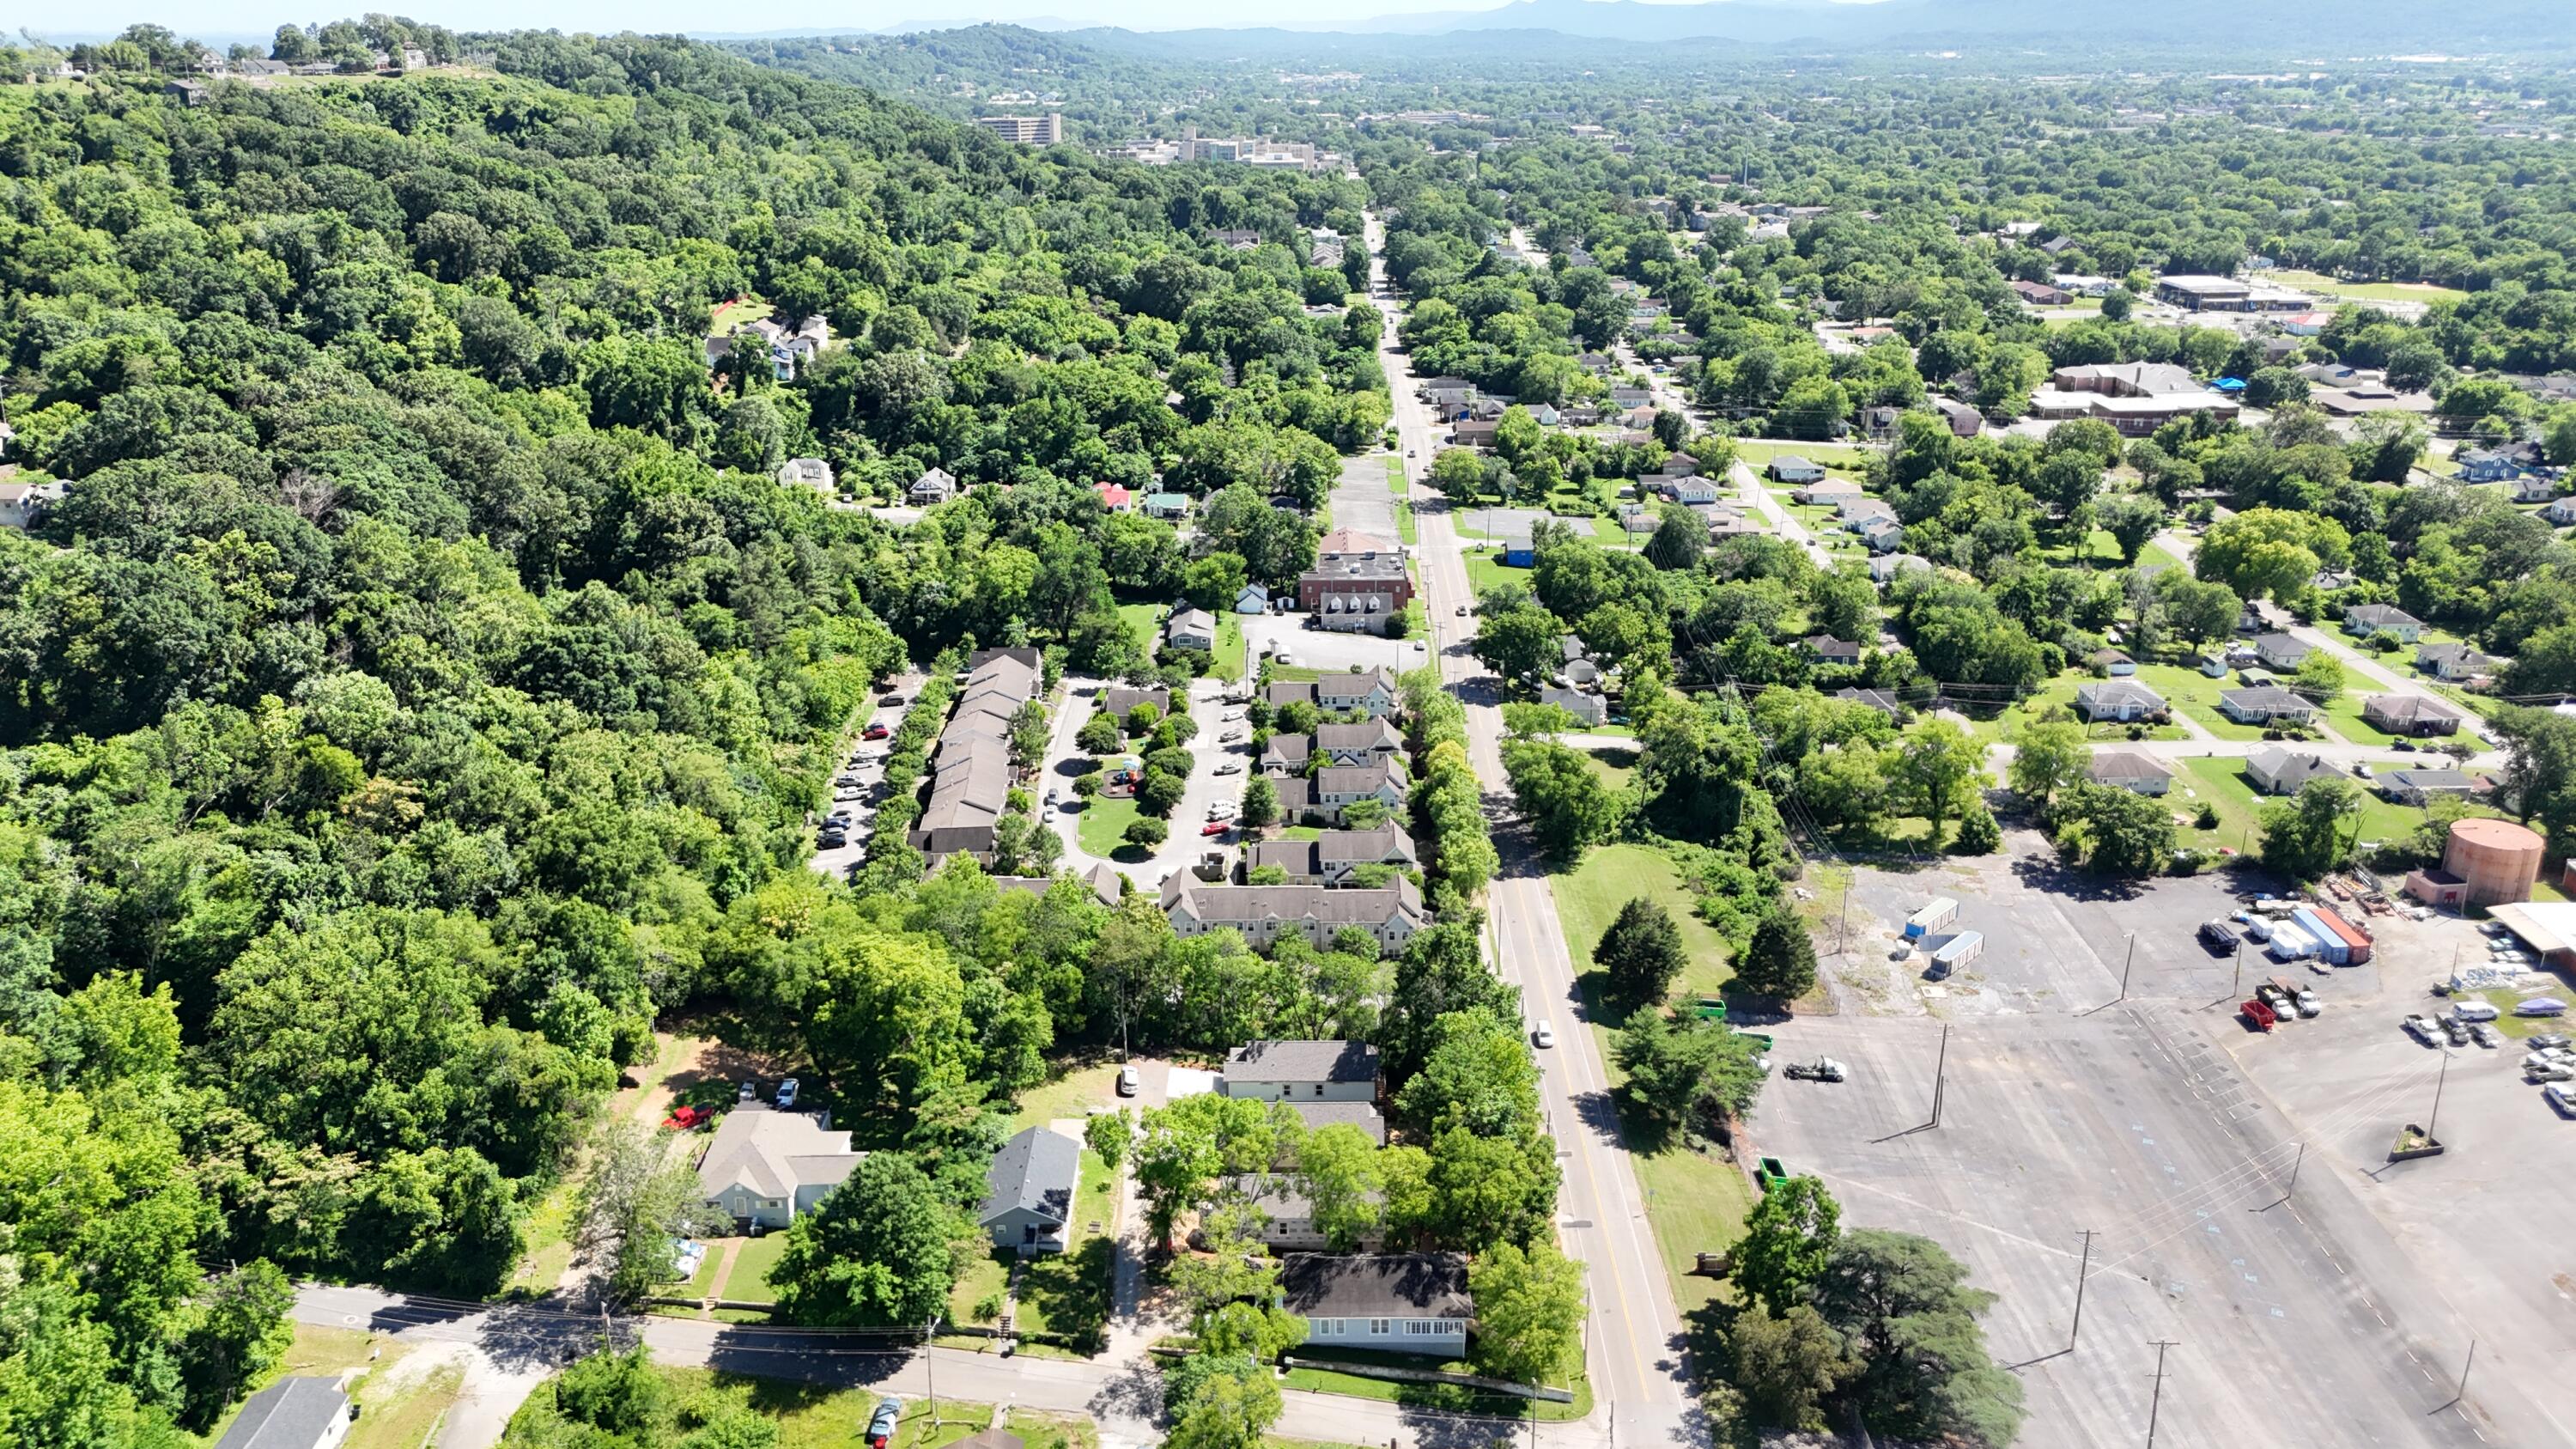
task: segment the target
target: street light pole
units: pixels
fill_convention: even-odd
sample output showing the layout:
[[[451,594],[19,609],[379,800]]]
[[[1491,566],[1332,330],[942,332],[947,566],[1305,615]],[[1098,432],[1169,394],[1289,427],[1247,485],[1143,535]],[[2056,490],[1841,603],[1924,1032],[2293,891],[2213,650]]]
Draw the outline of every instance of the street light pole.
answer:
[[[2173,1346],[2177,1346],[2176,1342],[2159,1340],[2154,1345],[2159,1351],[2151,1402],[2151,1411],[2146,1442],[2147,1449],[2153,1449],[2160,1407],[2161,1387],[2167,1350]]]
[[[2120,991],[2118,999],[2124,1001],[2128,994],[2131,968],[2133,967],[2136,933],[2131,931],[2128,935],[2128,949],[2125,957]]]
[[[2083,1252],[2079,1269],[2068,1349],[2072,1353],[2080,1334],[2080,1324],[2086,1284],[2089,1274],[2089,1262],[2090,1248],[2096,1232],[2088,1229],[2083,1231]]]

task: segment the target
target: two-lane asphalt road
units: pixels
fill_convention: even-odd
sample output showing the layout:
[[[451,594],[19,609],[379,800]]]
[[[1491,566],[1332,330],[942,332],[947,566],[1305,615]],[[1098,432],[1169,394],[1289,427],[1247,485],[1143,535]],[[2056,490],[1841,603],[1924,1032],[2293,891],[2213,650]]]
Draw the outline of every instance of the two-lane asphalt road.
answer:
[[[1522,989],[1526,1016],[1555,1025],[1558,1046],[1539,1053],[1545,1110],[1560,1149],[1559,1238],[1568,1252],[1586,1265],[1590,1298],[1586,1334],[1588,1366],[1595,1395],[1625,1443],[1703,1442],[1682,1353],[1682,1327],[1610,1094],[1603,1050],[1585,1016],[1551,886],[1539,862],[1503,839],[1504,864],[1488,895],[1492,950],[1499,973]],[[1511,809],[1498,745],[1502,734],[1498,686],[1466,649],[1475,621],[1457,612],[1474,598],[1451,519],[1424,483],[1438,436],[1428,409],[1414,393],[1418,379],[1396,341],[1397,303],[1381,294],[1377,303],[1389,312],[1379,357],[1390,386],[1417,522],[1416,568],[1443,680],[1467,705],[1470,757],[1495,818]],[[1385,281],[1382,228],[1373,213],[1366,218],[1374,291]]]

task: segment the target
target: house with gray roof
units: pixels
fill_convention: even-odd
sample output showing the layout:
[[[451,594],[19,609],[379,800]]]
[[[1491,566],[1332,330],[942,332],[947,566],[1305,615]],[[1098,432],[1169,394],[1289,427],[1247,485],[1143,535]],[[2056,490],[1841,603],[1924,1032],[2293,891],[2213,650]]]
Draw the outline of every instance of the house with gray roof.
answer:
[[[1465,1255],[1450,1253],[1336,1255],[1298,1253],[1287,1256],[1279,1273],[1280,1307],[1306,1322],[1306,1344],[1426,1355],[1440,1360],[1465,1357],[1474,1315]]]
[[[1382,756],[1367,764],[1348,766],[1325,765],[1311,775],[1314,789],[1310,811],[1338,822],[1350,806],[1366,800],[1378,800],[1389,812],[1402,808],[1408,784],[1401,766],[1393,756]]]
[[[2418,669],[2444,681],[2459,681],[2483,676],[2492,672],[2500,663],[2466,643],[2441,643],[2437,644],[2419,644],[2415,660]]]
[[[1306,1130],[1312,1132],[1325,1126],[1346,1124],[1360,1128],[1376,1145],[1385,1146],[1389,1136],[1386,1120],[1372,1102],[1307,1099],[1288,1103],[1297,1114]]]
[[[1312,751],[1324,756],[1332,765],[1347,766],[1368,765],[1401,755],[1404,744],[1402,737],[1385,716],[1374,716],[1362,722],[1349,724],[1320,724],[1312,734]]]
[[[907,490],[907,497],[914,505],[929,506],[947,502],[956,495],[959,486],[956,479],[941,468],[934,466],[921,473]]]
[[[2253,650],[2265,667],[2278,671],[2295,670],[2311,651],[2310,646],[2286,633],[2268,632],[2258,635],[2252,642]]]
[[[1188,650],[1213,651],[1217,637],[1217,621],[1208,611],[1192,608],[1175,611],[1166,625],[1165,638],[1170,647]]]
[[[697,1169],[704,1200],[746,1228],[783,1229],[840,1186],[866,1154],[852,1150],[848,1131],[827,1131],[828,1113],[780,1111],[765,1102],[741,1102],[721,1117]]]
[[[1152,704],[1160,716],[1166,716],[1172,711],[1169,690],[1162,688],[1138,688],[1112,685],[1099,694],[1100,709],[1122,718],[1139,703]]]
[[[2346,772],[2314,752],[2298,752],[2276,747],[2262,751],[2247,759],[2242,773],[2259,793],[2275,795],[2293,795],[2311,780],[2324,777],[2344,777]]]
[[[2144,751],[2125,749],[2096,749],[2089,766],[2089,778],[2097,785],[2128,790],[2141,795],[2160,796],[2168,793],[2173,777],[2172,770]]]
[[[2456,734],[2463,718],[2462,711],[2444,701],[2420,694],[2392,693],[2364,697],[2362,715],[2364,722],[2387,733],[2414,737]]]
[[[1607,704],[1600,695],[1582,690],[1552,685],[1540,690],[1539,702],[1564,709],[1583,725],[1589,726],[1602,724],[1607,719]]]
[[[1345,885],[1360,865],[1382,865],[1402,869],[1419,867],[1419,858],[1410,836],[1392,823],[1361,831],[1326,831],[1309,840],[1275,839],[1253,842],[1244,857],[1247,872],[1267,866],[1282,869],[1289,884],[1311,884],[1332,887]]]
[[[1082,1149],[1073,1139],[1046,1126],[1034,1126],[1012,1137],[996,1152],[988,1168],[988,1195],[979,1207],[977,1221],[998,1248],[1026,1255],[1067,1250]]]
[[[2357,637],[2369,637],[2383,632],[2403,643],[2414,643],[2423,629],[2422,622],[2393,605],[2368,604],[2355,606],[2346,611],[2344,621],[2347,632]]]
[[[1287,934],[1298,934],[1319,949],[1329,948],[1334,936],[1344,929],[1360,929],[1388,953],[1399,949],[1429,922],[1417,888],[1404,876],[1382,888],[1329,888],[1318,885],[1239,886],[1206,884],[1187,872],[1176,872],[1164,881],[1160,901],[1176,934],[1187,937],[1230,928],[1256,949],[1270,946]]]
[[[2313,719],[2317,712],[2315,704],[2305,698],[2276,684],[2221,692],[2219,710],[2233,721],[2251,725],[2269,725],[2281,723],[2303,723]]]
[[[1379,1047],[1355,1040],[1327,1039],[1254,1040],[1230,1052],[1219,1085],[1224,1096],[1265,1100],[1375,1102],[1381,1085],[1382,1061]]]
[[[1265,744],[1258,766],[1265,774],[1304,776],[1313,751],[1313,736],[1307,733],[1272,733]]]
[[[2158,692],[2133,678],[2117,678],[2088,682],[2078,686],[2074,703],[2075,712],[2088,722],[2132,722],[2164,714],[2168,706]]]
[[[2436,768],[2406,769],[2387,772],[2377,782],[2380,793],[2393,802],[2422,807],[2438,796],[2465,798],[2476,789],[2476,781],[2458,768],[2440,767]]]
[[[291,1375],[279,1379],[251,1395],[224,1435],[216,1442],[215,1449],[332,1449],[343,1441],[354,1418],[352,1402],[335,1379],[310,1375]]]
[[[951,854],[963,852],[988,862],[994,848],[994,830],[1007,805],[1014,774],[1009,752],[1011,720],[1039,692],[1039,668],[1011,651],[988,651],[970,662],[968,680],[930,755],[932,786],[929,802],[906,837],[934,866]]]

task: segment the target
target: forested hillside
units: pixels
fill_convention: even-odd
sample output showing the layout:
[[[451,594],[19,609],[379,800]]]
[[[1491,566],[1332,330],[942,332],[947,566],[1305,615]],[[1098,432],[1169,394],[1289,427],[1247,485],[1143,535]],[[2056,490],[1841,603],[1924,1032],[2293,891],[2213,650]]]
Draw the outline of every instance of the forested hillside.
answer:
[[[843,895],[800,865],[843,729],[875,680],[961,644],[1035,643],[1104,673],[1141,663],[1114,596],[1168,598],[1184,560],[1169,526],[1103,513],[1093,481],[1321,495],[1338,447],[1373,440],[1386,415],[1371,318],[1313,317],[1302,226],[1359,227],[1352,189],[1247,175],[1223,185],[1014,148],[903,106],[676,41],[469,36],[480,63],[393,78],[279,77],[174,95],[158,36],[84,52],[86,78],[0,85],[0,397],[21,479],[69,485],[33,537],[0,530],[0,1225],[0,1409],[14,1442],[114,1446],[209,1422],[277,1349],[284,1270],[476,1295],[494,1289],[597,1105],[674,1008],[731,1009],[746,1040],[803,1043],[855,1128],[884,1141],[920,1120],[980,1178],[986,1085],[1010,1087],[1046,1042],[1088,1029],[1078,971],[1106,911],[1006,928],[984,906]],[[977,490],[908,532],[771,476],[794,456],[826,459],[854,499],[892,494],[935,465]],[[832,342],[782,379],[749,347],[708,366],[706,337],[768,312],[826,320]],[[1252,1031],[1306,999],[1292,982],[1267,996],[1210,984]],[[1214,227],[1258,229],[1270,245],[1220,249]],[[1011,919],[1072,908],[1019,897]]]

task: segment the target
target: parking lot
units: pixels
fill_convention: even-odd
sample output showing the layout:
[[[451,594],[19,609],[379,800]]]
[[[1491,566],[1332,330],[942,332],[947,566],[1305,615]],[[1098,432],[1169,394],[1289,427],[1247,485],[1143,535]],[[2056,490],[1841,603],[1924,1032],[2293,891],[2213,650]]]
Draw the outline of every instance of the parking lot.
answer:
[[[2320,991],[2323,1014],[2257,1035],[2234,1014],[2233,960],[2198,947],[2191,932],[2259,882],[2210,876],[2111,890],[2059,877],[2034,838],[2016,833],[2011,857],[1856,873],[1837,1012],[1778,1026],[1778,1061],[1830,1053],[1852,1069],[1846,1084],[1773,1081],[1751,1126],[1754,1150],[1823,1177],[1844,1205],[1844,1224],[1921,1231],[1946,1245],[1998,1299],[1987,1329],[1997,1360],[2017,1366],[2030,1396],[2029,1444],[2123,1444],[2143,1441],[2158,1340],[2172,1341],[2159,1413],[2159,1443],[2230,1444],[2315,1445],[2576,1443],[2568,1375],[2576,1270],[2560,1224],[2576,1133],[2519,1080],[2520,1049],[2465,1053],[2451,1064],[2438,1126],[2445,1156],[2390,1166],[2387,1151],[2399,1126],[2428,1117],[2442,1056],[2398,1032],[2398,1016],[2437,1004],[2424,991],[2478,935],[2467,923],[2368,917],[2378,948],[2370,966],[2313,971],[2248,955],[2244,980],[2290,974]],[[1985,956],[1950,982],[1927,983],[1887,959],[1896,924],[1932,894],[1962,901],[1957,927],[1986,933]],[[2067,1352],[2085,1230],[2094,1232],[2080,1340]],[[2481,1343],[2467,1397],[2450,1402],[2472,1335]],[[1947,1025],[1939,1125],[1930,1126]],[[1827,920],[1819,946],[1830,950],[1842,922]],[[2134,931],[2128,1000],[2117,1000]]]
[[[1080,834],[1084,811],[1102,807],[1084,802],[1070,790],[1071,781],[1090,770],[1092,758],[1075,744],[1081,726],[1093,716],[1103,681],[1068,678],[1037,788],[1041,791],[1040,813],[1065,844],[1061,865],[1079,875],[1104,862],[1150,892],[1167,876],[1196,862],[1205,849],[1235,844],[1234,836],[1209,837],[1202,834],[1211,803],[1223,799],[1239,803],[1253,763],[1249,725],[1239,716],[1243,706],[1225,701],[1225,685],[1209,677],[1194,681],[1183,702],[1198,727],[1188,746],[1193,759],[1187,790],[1167,821],[1170,833],[1163,845],[1151,853],[1085,850]],[[1043,792],[1053,790],[1059,798],[1051,808],[1043,803]],[[1144,741],[1129,741],[1129,752],[1141,755]],[[1241,733],[1243,739],[1226,741],[1228,733]],[[1224,765],[1234,766],[1229,774],[1216,773]]]
[[[856,788],[859,798],[830,804],[823,813],[846,809],[851,815],[845,844],[828,849],[817,848],[808,863],[813,870],[835,879],[842,878],[851,867],[864,863],[867,838],[874,818],[887,750],[887,740],[865,741],[861,734],[869,725],[882,724],[890,734],[900,725],[923,680],[919,673],[907,673],[886,686],[871,712],[849,739],[842,742],[835,774],[835,797]],[[887,695],[898,695],[906,702],[898,706],[882,702]],[[853,787],[838,784],[843,778],[854,782]]]
[[[1401,672],[1419,667],[1428,660],[1426,641],[1418,639],[1392,639],[1368,633],[1330,631],[1306,627],[1310,615],[1301,613],[1242,616],[1252,670],[1266,654],[1285,650],[1294,666],[1335,672],[1380,667]]]

